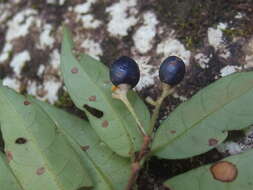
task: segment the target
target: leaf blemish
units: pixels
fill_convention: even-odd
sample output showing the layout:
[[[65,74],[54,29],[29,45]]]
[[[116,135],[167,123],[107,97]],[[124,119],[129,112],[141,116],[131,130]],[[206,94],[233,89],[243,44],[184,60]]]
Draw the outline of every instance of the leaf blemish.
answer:
[[[41,174],[45,173],[45,168],[43,167],[41,167],[37,169],[36,172],[37,175],[43,175]]]
[[[177,132],[174,130],[170,130],[171,135],[172,134],[175,134]]]
[[[15,143],[18,144],[25,144],[27,141],[28,140],[22,137],[20,137],[16,139]]]
[[[71,73],[75,74],[78,73],[78,68],[74,67],[71,69]]]
[[[90,96],[89,99],[89,101],[93,102],[96,101],[96,96]]]
[[[224,182],[231,182],[235,180],[237,176],[238,172],[238,171],[235,165],[227,161],[220,161],[220,162],[213,164],[210,168],[210,170],[212,174],[214,179]]]
[[[9,162],[14,159],[13,158],[12,152],[8,151],[6,151],[6,153],[7,161]]]
[[[81,146],[81,148],[83,151],[87,151],[90,147],[89,145],[84,145],[86,146]]]
[[[103,112],[97,109],[86,104],[82,106],[92,115],[97,118],[102,118],[104,114]]]
[[[210,138],[208,141],[209,146],[214,146],[218,144],[218,140],[213,138]]]
[[[237,176],[238,172],[238,171],[235,165],[227,161],[220,161],[220,162],[213,164],[210,169],[214,179],[224,182],[231,182],[235,180]]]
[[[28,105],[32,103],[28,101],[26,99],[24,102],[24,105]]]
[[[105,119],[102,123],[102,127],[105,128],[107,128],[109,126],[109,122],[106,120]]]

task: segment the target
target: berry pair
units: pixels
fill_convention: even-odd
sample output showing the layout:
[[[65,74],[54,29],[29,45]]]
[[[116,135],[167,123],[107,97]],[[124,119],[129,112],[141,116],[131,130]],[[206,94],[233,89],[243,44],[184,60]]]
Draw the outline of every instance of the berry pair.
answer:
[[[140,71],[138,66],[136,62],[132,59],[126,56],[123,56],[118,59],[111,65],[110,72],[110,78],[112,82],[115,86],[117,86],[121,84],[127,84],[131,86],[131,88],[135,87],[137,84],[140,78]],[[185,71],[185,65],[183,61],[179,58],[175,56],[170,56],[164,60],[161,65],[159,71],[159,77],[162,82],[168,84],[172,86],[176,85],[181,82],[184,77]]]

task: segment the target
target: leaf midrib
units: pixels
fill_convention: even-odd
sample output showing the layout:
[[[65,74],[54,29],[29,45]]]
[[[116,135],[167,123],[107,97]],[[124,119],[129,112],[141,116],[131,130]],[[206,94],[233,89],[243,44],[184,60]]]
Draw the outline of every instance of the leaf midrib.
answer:
[[[125,126],[125,124],[120,121],[122,120],[118,118],[121,118],[121,116],[117,114],[117,113],[113,108],[108,102],[110,102],[107,97],[107,96],[104,95],[102,90],[98,87],[97,86],[90,78],[88,74],[86,74],[85,70],[84,70],[82,65],[79,63],[78,62],[75,57],[72,53],[70,53],[70,55],[74,60],[77,64],[77,65],[79,64],[82,70],[86,77],[84,78],[86,78],[92,83],[93,83],[97,91],[101,93],[100,94],[107,103],[109,106],[111,110],[114,114],[116,116],[115,118],[126,133],[128,138],[130,141],[131,145],[131,149],[135,149],[134,142]],[[67,48],[69,50],[65,52],[71,52],[71,50],[71,48]],[[66,71],[64,64],[61,64],[65,71]],[[67,82],[68,80],[65,80],[65,83],[68,83],[70,86],[69,82]],[[82,109],[84,109],[81,106],[79,107]],[[78,97],[74,94],[71,95],[75,95],[73,96]],[[64,47],[65,49],[66,47],[66,46]],[[106,141],[105,143],[107,144]],[[77,97],[76,99],[78,99]]]
[[[53,179],[53,180],[59,188],[59,189],[64,190],[66,189],[61,185],[60,184],[60,183],[55,174],[48,165],[46,159],[47,161],[46,157],[40,149],[35,137],[34,137],[33,133],[30,132],[27,128],[23,126],[25,130],[29,135],[30,133],[31,139],[32,137],[33,146],[38,147],[36,148],[40,151],[38,151],[41,155],[41,156],[44,161],[45,167],[47,168]],[[16,110],[14,105],[12,104],[7,96],[5,96],[5,92],[4,94],[2,90],[1,89],[2,93],[2,94],[8,102],[8,103],[12,108],[16,114],[21,120],[22,122],[23,120],[23,124],[24,126],[26,122],[24,120],[20,115],[17,110]]]
[[[249,93],[252,90],[253,86],[252,87],[248,89],[239,95],[234,97],[235,98],[231,98],[231,100],[223,104],[222,103],[220,107],[218,107],[206,115],[201,119],[196,122],[190,127],[188,128],[180,134],[176,136],[172,139],[166,143],[162,144],[164,145],[159,146],[152,150],[154,151],[151,152],[159,152],[159,150],[168,145],[173,143],[173,142],[177,140],[185,134],[190,130],[193,128],[195,128],[200,123],[214,113],[218,110],[222,109],[223,108],[227,105],[228,105],[234,101],[236,99],[240,98],[240,97],[245,95]]]
[[[94,166],[98,171],[110,187],[110,189],[114,190],[113,189],[113,188],[109,180],[110,179],[107,179],[105,175],[101,169],[97,165],[89,155],[87,152],[83,152],[83,154],[85,154],[87,156]],[[77,146],[81,147],[81,146],[69,132],[63,128],[61,127],[57,127],[62,133],[66,135],[66,137],[70,138],[73,143]],[[56,121],[58,120],[53,118],[55,117],[49,115],[47,110],[42,106],[40,106],[47,114],[52,120],[54,122],[56,126],[57,126],[61,125]],[[33,102],[38,105],[39,104],[34,101]]]

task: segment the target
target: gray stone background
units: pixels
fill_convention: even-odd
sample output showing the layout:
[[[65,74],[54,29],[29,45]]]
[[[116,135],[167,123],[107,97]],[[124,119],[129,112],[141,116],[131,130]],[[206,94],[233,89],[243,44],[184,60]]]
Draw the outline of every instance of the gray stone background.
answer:
[[[118,57],[122,55],[129,55],[138,62],[141,72],[141,79],[135,90],[144,98],[148,95],[156,98],[159,94],[158,68],[163,59],[171,54],[181,57],[187,65],[187,73],[185,79],[177,88],[176,92],[165,101],[161,114],[161,120],[180,103],[188,99],[200,89],[220,78],[235,72],[246,70],[252,70],[253,64],[253,0],[247,0],[135,0],[23,0],[0,0],[0,77],[5,85],[21,93],[33,95],[40,99],[61,107],[67,107],[72,105],[65,90],[59,68],[60,63],[59,56],[62,31],[62,25],[69,26],[73,32],[76,49],[80,52],[84,52],[100,60],[108,66]],[[238,150],[237,145],[228,151]]]

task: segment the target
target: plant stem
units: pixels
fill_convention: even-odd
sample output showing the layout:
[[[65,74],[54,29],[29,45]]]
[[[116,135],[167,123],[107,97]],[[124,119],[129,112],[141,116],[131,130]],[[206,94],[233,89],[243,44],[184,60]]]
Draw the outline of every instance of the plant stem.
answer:
[[[142,164],[144,163],[144,159],[149,151],[149,146],[151,141],[151,137],[147,136],[144,136],[143,141],[142,147],[140,151],[133,162],[132,161],[131,168],[131,175],[128,181],[128,183],[125,189],[126,190],[132,190],[133,187],[136,182],[136,180],[141,169]]]
[[[128,181],[128,183],[125,189],[126,190],[132,190],[141,169],[141,167],[149,152],[149,148],[152,140],[151,136],[157,120],[159,115],[159,111],[162,103],[164,99],[174,91],[170,86],[164,83],[162,83],[162,93],[160,97],[155,101],[150,98],[147,98],[147,101],[151,103],[151,104],[155,106],[148,131],[148,133],[146,133],[138,118],[138,117],[128,99],[127,98],[127,91],[131,88],[127,85],[125,85],[121,86],[113,92],[112,96],[117,99],[120,99],[126,106],[134,118],[142,135],[143,135],[143,143],[140,152],[136,155],[134,160],[132,160],[131,169],[131,175]]]
[[[143,136],[146,136],[147,135],[146,132],[143,127],[137,115],[127,97],[127,91],[128,91],[130,87],[127,85],[122,85],[117,89],[116,88],[115,92],[113,92],[112,96],[117,99],[121,100],[126,106],[132,115],[136,122],[139,129],[139,130]]]
[[[128,97],[122,97],[122,100],[128,108],[130,112],[134,118],[137,124],[139,129],[143,136],[147,135],[146,132],[143,127],[139,119],[138,120],[138,116],[137,116],[135,111],[134,110],[132,106],[127,98]]]
[[[152,115],[148,131],[148,135],[150,135],[151,136],[157,120],[159,116],[159,113],[161,105],[166,97],[172,93],[173,93],[174,89],[169,85],[164,83],[162,83],[162,93],[160,97],[155,101],[155,108]]]
[[[146,97],[145,101],[150,104],[154,106],[156,106],[156,102],[150,97],[148,97],[150,96]]]

